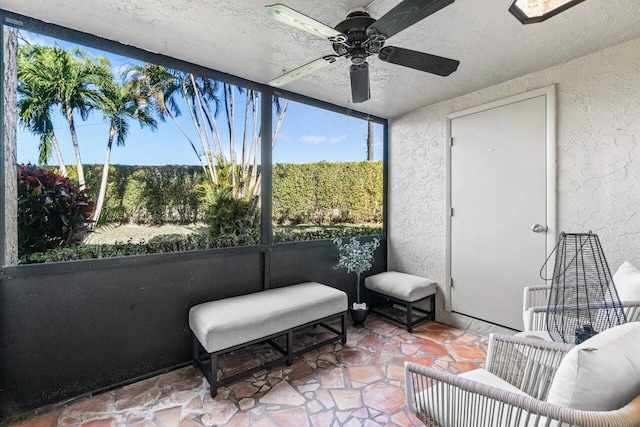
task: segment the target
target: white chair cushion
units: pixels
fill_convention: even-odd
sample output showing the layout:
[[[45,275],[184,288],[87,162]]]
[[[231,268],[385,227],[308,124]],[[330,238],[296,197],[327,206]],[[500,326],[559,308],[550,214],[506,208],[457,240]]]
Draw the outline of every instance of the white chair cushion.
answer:
[[[547,401],[571,409],[598,411],[608,411],[621,408],[640,394],[640,323],[634,322],[617,326],[606,330],[578,345],[569,351],[558,368],[550,387]]]
[[[516,336],[529,338],[549,341],[553,341],[553,340],[550,335],[546,330],[544,331],[539,331],[531,330],[529,331],[525,331],[517,333],[514,335]]]
[[[367,277],[364,282],[367,289],[408,302],[412,302],[417,301],[435,293],[436,291],[436,282],[429,279],[409,274],[392,271],[388,271]]]
[[[613,280],[619,297],[621,301],[640,301],[640,271],[628,261],[625,261],[616,272],[613,277]]]
[[[458,410],[460,405],[464,405],[464,401],[458,400],[461,396],[456,396],[455,389],[446,383],[439,383],[434,387],[439,387],[438,393],[440,397],[450,395],[451,399],[448,398],[440,401],[441,405],[436,410],[433,414],[433,420],[439,425],[443,426],[454,425],[450,417],[454,414],[458,426],[472,425],[467,421],[466,417],[471,415],[474,409],[470,404],[466,412],[460,413]],[[527,396],[527,394],[499,377],[483,369],[477,369],[460,374],[461,377],[483,384],[522,395]],[[499,413],[495,410],[493,420],[487,425],[482,427],[514,427],[507,421],[513,416],[508,416],[504,413]],[[416,404],[420,410],[421,402],[433,402],[435,397],[433,388],[428,388],[416,396]],[[538,424],[532,421],[528,423],[521,419],[517,427],[533,427],[538,425],[542,426],[544,423]],[[450,408],[452,398],[455,402],[453,408]]]
[[[480,368],[460,374],[459,376],[468,379],[487,385],[502,389],[508,391],[523,395],[528,395],[526,393],[504,380],[497,376],[489,372],[484,369]]]

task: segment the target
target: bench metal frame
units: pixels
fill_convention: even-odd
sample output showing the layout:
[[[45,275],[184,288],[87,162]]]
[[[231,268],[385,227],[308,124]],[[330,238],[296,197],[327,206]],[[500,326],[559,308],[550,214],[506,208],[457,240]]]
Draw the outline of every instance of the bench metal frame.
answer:
[[[411,302],[406,301],[368,289],[367,290],[367,304],[370,308],[370,312],[406,327],[406,330],[411,333],[414,327],[426,321],[435,321],[435,293],[421,299]],[[386,300],[387,306],[400,305],[406,309],[406,321],[403,321],[377,309],[382,305],[373,306],[369,303],[370,297],[372,295]],[[418,307],[414,306],[427,299],[430,299],[430,312]],[[414,311],[425,314],[425,316],[418,317],[416,320],[412,320]]]
[[[347,311],[345,311],[286,330],[245,343],[208,354],[192,331],[193,349],[193,365],[201,370],[210,385],[210,394],[212,398],[216,397],[218,387],[225,385],[264,369],[268,369],[283,362],[288,366],[292,366],[293,358],[340,340],[342,344],[346,344],[347,338]],[[218,380],[218,358],[231,352],[266,342],[275,348],[283,357]],[[336,336],[297,351],[293,352],[293,334],[301,330],[319,325],[336,334]],[[341,330],[336,329],[324,322],[341,318]],[[280,337],[286,337],[286,350],[277,344],[274,340]],[[205,363],[209,357],[209,364]]]

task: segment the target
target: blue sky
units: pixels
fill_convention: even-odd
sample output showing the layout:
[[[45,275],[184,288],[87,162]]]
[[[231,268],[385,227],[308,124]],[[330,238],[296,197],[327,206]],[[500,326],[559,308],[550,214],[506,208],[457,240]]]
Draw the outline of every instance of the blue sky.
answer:
[[[357,161],[366,160],[367,122],[359,119],[290,101],[273,154],[273,163],[301,163],[321,161]],[[198,164],[197,158],[183,135],[172,121],[159,124],[157,132],[141,128],[134,121],[130,125],[130,132],[124,147],[112,147],[111,164],[161,165],[166,164]],[[76,125],[83,164],[103,163],[108,133],[108,124],[100,114],[93,114],[85,121],[76,116]],[[18,127],[17,154],[19,163],[37,163],[38,138],[22,127]],[[54,126],[66,165],[75,164],[68,125],[62,116],[56,112]],[[106,56],[110,61],[114,74],[119,75],[119,71],[136,60],[80,46],[92,56]],[[382,160],[382,125],[375,124],[374,128],[375,148],[374,159]],[[194,140],[199,141],[185,107],[179,120]],[[55,40],[30,33],[20,32],[32,43],[51,45]],[[227,123],[221,113],[218,122],[223,141],[228,141]],[[243,116],[236,118],[236,133],[241,134]],[[65,48],[79,46],[57,40],[57,44]],[[57,158],[53,155],[49,161],[49,165],[57,165]],[[236,115],[242,115],[244,108],[238,108]],[[238,100],[239,107],[243,107],[244,101]],[[237,145],[241,143],[241,139],[236,137]]]

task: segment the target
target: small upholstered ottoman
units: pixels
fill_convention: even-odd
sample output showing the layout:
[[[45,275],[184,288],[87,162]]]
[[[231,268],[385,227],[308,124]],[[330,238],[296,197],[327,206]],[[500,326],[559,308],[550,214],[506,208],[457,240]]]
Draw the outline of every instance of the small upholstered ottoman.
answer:
[[[405,326],[408,332],[412,332],[413,327],[428,320],[435,320],[435,306],[436,282],[429,279],[409,274],[392,271],[388,271],[367,277],[364,282],[368,291],[367,296],[367,301],[371,312],[395,322],[397,322]],[[392,307],[395,304],[405,307],[407,313],[406,322],[403,322],[378,309],[378,307],[372,307],[369,303],[371,295],[380,297],[387,301]],[[430,311],[426,311],[414,305],[430,298]],[[425,315],[413,320],[413,314],[414,310]]]

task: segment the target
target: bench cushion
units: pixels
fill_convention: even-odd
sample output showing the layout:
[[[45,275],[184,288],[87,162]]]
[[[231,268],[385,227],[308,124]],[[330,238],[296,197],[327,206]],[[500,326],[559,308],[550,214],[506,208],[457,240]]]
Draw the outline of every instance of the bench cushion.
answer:
[[[346,311],[348,307],[346,292],[315,282],[309,282],[200,304],[189,310],[189,324],[194,334],[206,351],[210,353],[226,349],[265,337],[333,315]]]
[[[429,279],[409,274],[392,271],[388,271],[367,277],[364,282],[366,288],[378,293],[396,298],[403,301],[412,302],[422,299],[436,292],[436,282]]]

